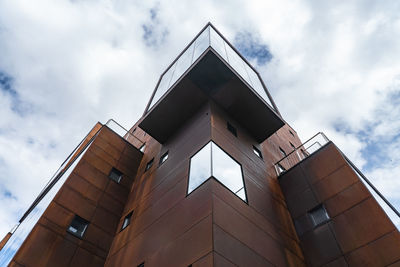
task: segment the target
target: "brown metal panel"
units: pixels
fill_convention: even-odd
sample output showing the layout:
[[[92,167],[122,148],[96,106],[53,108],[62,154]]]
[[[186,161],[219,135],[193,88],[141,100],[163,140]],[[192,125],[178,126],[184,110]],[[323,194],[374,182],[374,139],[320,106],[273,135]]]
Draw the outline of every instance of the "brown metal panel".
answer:
[[[357,249],[346,255],[346,259],[350,266],[385,266],[393,263],[400,260],[400,233],[396,230],[368,244]]]
[[[146,266],[188,266],[200,258],[208,254],[212,251],[212,220],[211,215],[208,216],[195,225],[189,230],[180,236],[180,237],[164,246],[150,257],[146,262]]]
[[[302,245],[307,262],[309,262],[311,266],[320,266],[329,262],[341,256],[342,253],[335,239],[335,237],[328,224],[324,224],[324,225],[317,227],[314,231],[310,231],[306,233],[301,237]]]
[[[210,252],[210,253],[197,260],[197,261],[192,264],[192,267],[211,267],[216,266],[213,263],[214,258],[213,256],[213,252]]]
[[[253,250],[248,247],[221,229],[221,228],[214,224],[213,228],[214,250],[228,260],[236,265],[241,266],[251,266],[255,267],[260,266],[275,266],[264,258]]]
[[[97,187],[98,189],[103,190],[104,190],[109,181],[108,174],[109,173],[106,174],[102,172],[96,168],[90,163],[83,158],[77,166],[74,171],[74,173],[78,175],[82,178],[86,180]]]
[[[79,267],[98,267],[103,266],[104,262],[104,260],[99,258],[95,256],[91,253],[84,249],[80,248],[79,247],[76,251],[75,255],[74,255],[70,264],[70,266]]]
[[[215,252],[213,254],[214,260],[213,265],[209,265],[209,266],[222,267],[232,267],[237,266],[237,265],[231,262],[219,254]],[[192,266],[195,267],[195,266],[196,265]]]
[[[216,197],[213,197],[214,204],[213,205],[213,220],[215,224],[253,250],[273,264],[277,266],[282,266],[287,264],[287,261],[284,249],[282,245],[276,241],[268,234],[241,215],[228,205]]]
[[[189,196],[169,210],[166,214],[162,215],[157,221],[151,224],[143,231],[133,239],[128,242],[123,248],[116,251],[113,244],[107,261],[111,264],[118,261],[113,257],[120,257],[121,261],[120,264],[125,265],[132,264],[132,262],[136,262],[138,264],[143,261],[159,249],[177,238],[192,227],[201,220],[206,217],[211,213],[211,190],[208,182],[191,193]],[[135,220],[131,223],[135,225]],[[122,253],[122,256],[117,255]],[[106,265],[110,266],[114,265]]]
[[[287,197],[287,205],[293,219],[295,219],[299,217],[319,204],[320,202],[316,200],[315,194],[311,189],[307,189],[302,192]]]
[[[345,162],[339,151],[335,147],[334,145],[328,145],[318,150],[318,156],[314,153],[310,158],[313,160],[306,160],[302,162],[302,166],[303,170],[307,170],[307,177],[310,183],[312,184],[317,182],[336,170],[346,163]]]
[[[382,209],[381,209],[373,198],[368,198],[368,199],[351,208],[333,219],[333,227],[335,231],[336,237],[344,253],[346,253],[356,248],[374,240],[387,233],[394,230],[394,226]]]
[[[338,258],[322,266],[325,267],[340,267],[349,266],[344,257],[339,257],[341,258]]]
[[[345,164],[316,183],[312,185],[317,196],[321,202],[335,195],[356,182],[360,180],[354,172],[349,165]]]
[[[350,186],[331,198],[325,201],[325,206],[330,216],[333,217],[346,210],[367,198],[370,197],[370,193],[363,183],[360,181]]]
[[[74,210],[76,214],[77,214],[83,218],[88,219],[92,217],[96,208],[94,204],[90,202],[80,194],[71,188],[67,186],[64,186],[56,197],[55,200],[57,203],[70,210]]]

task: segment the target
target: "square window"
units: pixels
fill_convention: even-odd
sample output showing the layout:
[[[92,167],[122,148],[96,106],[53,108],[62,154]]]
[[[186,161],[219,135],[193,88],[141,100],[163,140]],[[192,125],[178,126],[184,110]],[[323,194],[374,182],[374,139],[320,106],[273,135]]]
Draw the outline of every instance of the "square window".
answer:
[[[127,215],[125,216],[121,229],[121,231],[125,229],[130,223],[132,215],[133,215],[133,211],[132,211]]]
[[[168,158],[168,151],[164,153],[160,158],[159,165],[163,164]]]
[[[215,179],[245,202],[247,201],[243,176],[241,165],[217,145],[211,141],[190,158],[188,192],[188,195],[211,177]]]
[[[154,161],[154,158],[152,158],[147,164],[145,170],[145,171],[149,170],[152,166]]]
[[[82,238],[88,226],[89,222],[86,220],[77,215],[75,215],[75,216],[67,230],[70,233],[80,238]]]
[[[236,138],[237,136],[237,132],[236,128],[232,126],[228,121],[227,123],[227,128]]]
[[[262,154],[260,150],[258,149],[253,145],[253,151],[258,157],[262,159]]]
[[[279,148],[279,149],[283,157],[286,157],[287,155],[285,151],[280,147]]]
[[[114,181],[118,183],[120,183],[120,182],[122,178],[122,174],[123,176],[122,172],[121,172],[115,168],[112,168],[111,172],[110,170],[109,178]]]
[[[143,153],[144,152],[146,145],[146,143],[142,143],[144,144],[138,149]]]
[[[308,213],[310,216],[313,222],[314,227],[316,227],[328,221],[329,221],[330,218],[326,210],[322,204],[309,211]]]

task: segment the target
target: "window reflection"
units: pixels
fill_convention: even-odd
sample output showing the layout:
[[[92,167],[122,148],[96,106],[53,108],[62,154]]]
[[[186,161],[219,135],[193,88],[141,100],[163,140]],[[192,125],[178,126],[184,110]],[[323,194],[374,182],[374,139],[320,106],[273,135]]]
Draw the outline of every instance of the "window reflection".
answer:
[[[190,167],[188,193],[190,193],[203,183],[205,181],[212,176],[243,200],[246,201],[246,197],[243,180],[241,166],[225,152],[213,142],[210,142],[205,146],[191,158]]]

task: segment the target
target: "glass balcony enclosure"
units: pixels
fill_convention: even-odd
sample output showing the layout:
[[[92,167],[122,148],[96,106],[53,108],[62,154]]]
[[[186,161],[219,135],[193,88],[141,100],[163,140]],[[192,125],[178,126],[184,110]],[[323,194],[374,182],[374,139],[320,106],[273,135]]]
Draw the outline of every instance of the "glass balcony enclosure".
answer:
[[[243,179],[241,165],[232,158],[218,146],[211,141],[197,152],[190,160],[190,168],[188,188],[188,194],[189,194],[211,177],[213,177],[244,201],[247,201],[246,196]]]
[[[156,87],[154,96],[146,112],[154,106],[160,99],[177,81],[206,50],[210,47],[237,73],[246,84],[249,87],[268,104],[271,109],[275,109],[274,108],[267,94],[263,84],[258,74],[247,62],[223,36],[217,32],[215,28],[209,23],[168,68],[161,76],[159,81]]]

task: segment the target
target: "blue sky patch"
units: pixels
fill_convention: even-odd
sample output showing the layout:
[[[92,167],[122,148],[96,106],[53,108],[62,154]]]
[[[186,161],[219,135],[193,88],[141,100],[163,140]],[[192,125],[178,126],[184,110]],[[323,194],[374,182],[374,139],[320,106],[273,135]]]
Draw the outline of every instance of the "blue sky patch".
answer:
[[[250,32],[240,32],[236,34],[234,41],[234,45],[244,57],[251,60],[256,59],[258,65],[264,65],[272,60],[273,56],[266,44],[264,44]]]
[[[149,12],[150,18],[148,22],[141,25],[143,30],[143,39],[146,45],[150,47],[158,47],[163,43],[167,37],[169,33],[168,29],[161,24],[158,17],[158,8],[151,8]]]
[[[32,105],[24,101],[22,101],[20,96],[15,88],[14,82],[14,78],[6,73],[6,72],[0,70],[0,91],[4,92],[4,94],[9,95],[11,98],[11,110],[21,116],[24,116],[30,112],[32,112],[33,109]]]

